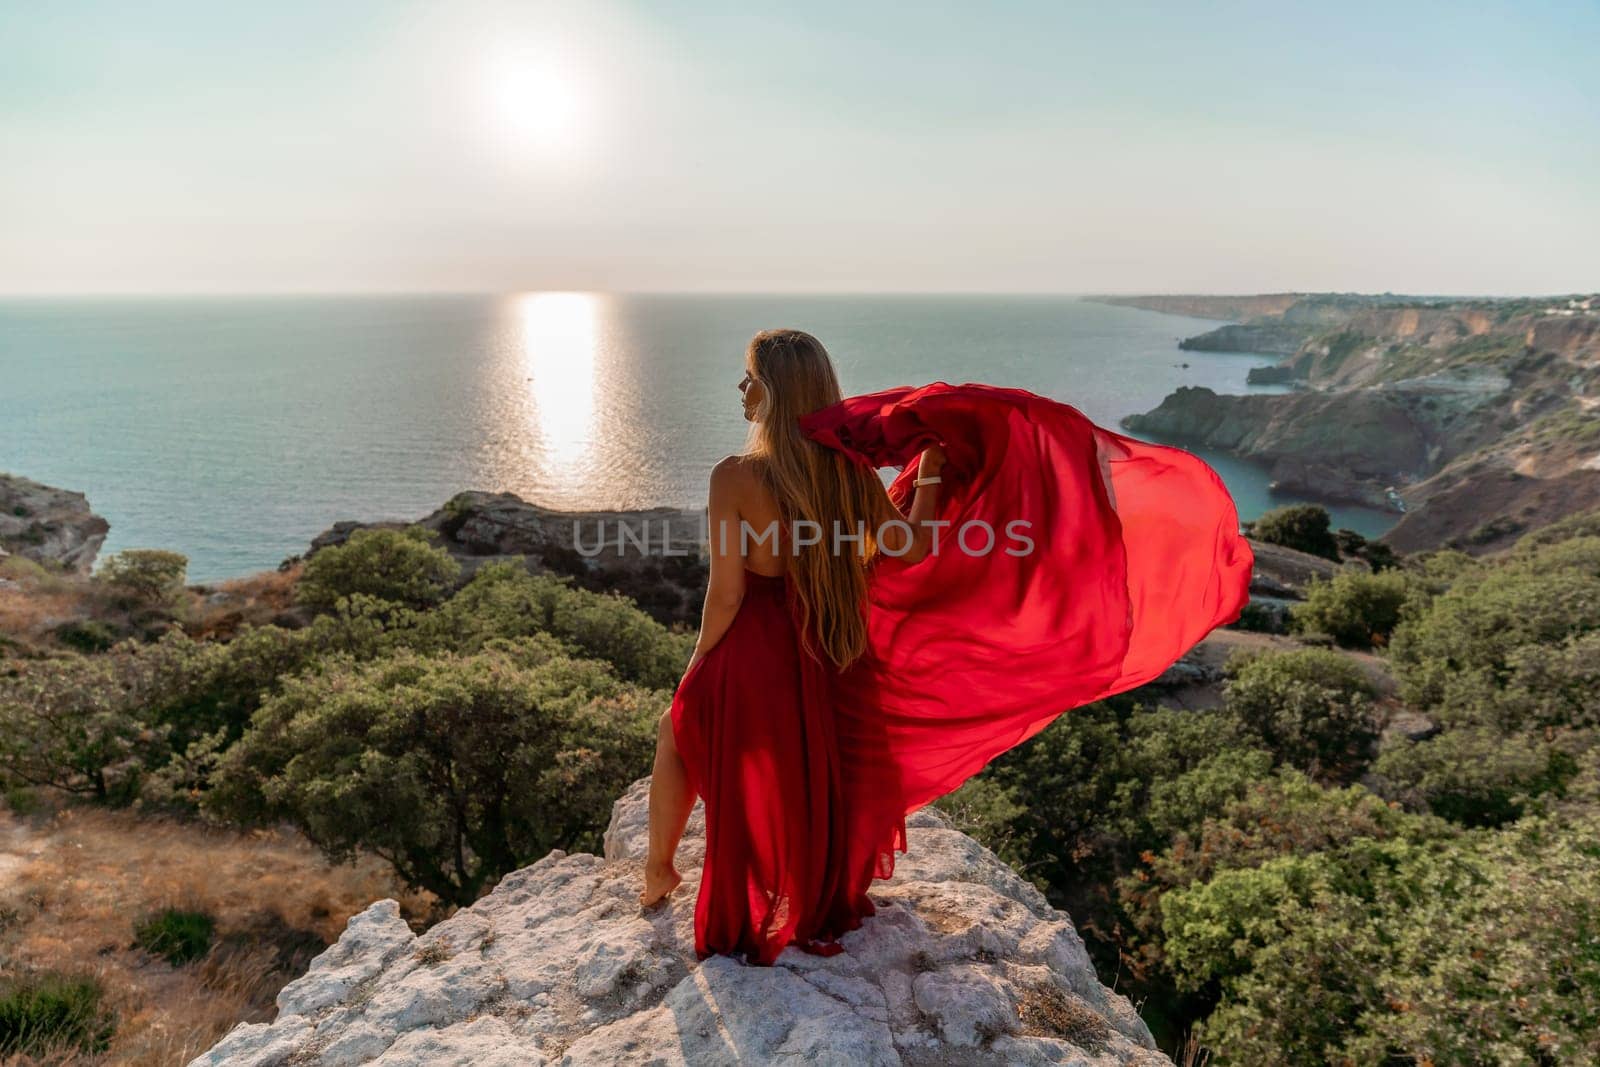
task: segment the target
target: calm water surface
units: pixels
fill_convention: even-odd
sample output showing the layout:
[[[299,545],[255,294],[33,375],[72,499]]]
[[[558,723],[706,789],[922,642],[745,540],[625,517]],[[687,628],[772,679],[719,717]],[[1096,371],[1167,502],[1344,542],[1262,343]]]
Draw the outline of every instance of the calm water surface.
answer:
[[[112,525],[105,553],[129,547],[170,547],[190,556],[190,580],[207,581],[273,567],[338,519],[420,518],[461,489],[508,490],[546,506],[574,509],[704,505],[708,469],[745,440],[738,395],[743,345],[758,328],[792,325],[816,333],[836,359],[847,394],[938,380],[1019,386],[1071,404],[1109,429],[1126,413],[1148,410],[1181,383],[1238,393],[1281,390],[1244,384],[1246,372],[1269,357],[1177,351],[1175,342],[1217,323],[1056,297],[710,296],[531,293],[483,296],[40,300],[0,301],[0,469],[85,493]],[[1226,480],[1246,520],[1287,499],[1269,496],[1261,467],[1198,449]],[[1336,522],[1375,536],[1395,517],[1354,508],[1334,509]]]

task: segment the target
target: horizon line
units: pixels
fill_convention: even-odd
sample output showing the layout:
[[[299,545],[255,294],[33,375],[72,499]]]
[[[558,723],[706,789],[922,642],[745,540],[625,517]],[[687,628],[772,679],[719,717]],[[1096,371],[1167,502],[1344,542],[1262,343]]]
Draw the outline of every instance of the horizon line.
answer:
[[[413,297],[484,297],[555,293],[570,293],[623,296],[787,297],[809,296],[836,297],[941,296],[1046,297],[1085,299],[1155,297],[1217,297],[1316,296],[1411,297],[1431,299],[1534,299],[1597,295],[1600,290],[1579,289],[1544,292],[1446,292],[1295,288],[1240,290],[1113,289],[1109,290],[933,288],[843,289],[807,288],[772,289],[656,288],[510,287],[475,289],[422,288],[358,289],[159,290],[68,290],[0,291],[0,301],[68,299],[178,299]]]

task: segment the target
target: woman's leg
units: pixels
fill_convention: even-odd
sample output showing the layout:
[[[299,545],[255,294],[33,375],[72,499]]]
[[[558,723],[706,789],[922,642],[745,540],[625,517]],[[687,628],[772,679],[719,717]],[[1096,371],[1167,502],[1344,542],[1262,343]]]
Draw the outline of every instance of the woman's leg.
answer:
[[[691,788],[686,768],[676,748],[670,711],[662,714],[658,722],[658,735],[649,800],[649,840],[643,892],[639,895],[641,904],[648,906],[661,899],[683,880],[673,863],[677,847],[693,808],[696,797]]]

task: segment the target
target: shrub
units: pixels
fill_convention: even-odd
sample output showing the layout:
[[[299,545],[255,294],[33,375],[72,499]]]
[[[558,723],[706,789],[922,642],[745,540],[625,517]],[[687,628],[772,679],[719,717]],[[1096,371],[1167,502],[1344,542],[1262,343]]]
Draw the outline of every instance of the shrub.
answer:
[[[1491,718],[1504,730],[1564,727],[1591,729],[1600,728],[1600,630],[1570,635],[1560,642],[1523,645],[1507,653],[1506,662],[1510,675],[1503,691],[1493,694],[1494,712]]]
[[[1400,840],[1356,842],[1342,855],[1285,856],[1248,870],[1226,870],[1208,882],[1169,894],[1164,903],[1167,948],[1187,988],[1210,987],[1221,1003],[1199,1027],[1200,1038],[1227,1062],[1319,1065],[1329,1063],[1580,1063],[1600,1060],[1600,955],[1595,954],[1595,915],[1600,908],[1600,853],[1592,845],[1600,825],[1590,815],[1570,822],[1527,820],[1500,832],[1472,834],[1420,845]]]
[[[1518,556],[1533,555],[1546,546],[1581,537],[1600,537],[1600,506],[1570,515],[1522,536],[1513,547],[1513,553]]]
[[[1235,676],[1223,686],[1225,703],[1246,729],[1279,760],[1296,767],[1339,780],[1346,780],[1361,769],[1377,733],[1373,703],[1374,688],[1360,667],[1343,654],[1327,650],[1305,649],[1254,656],[1235,668]]]
[[[433,636],[419,638],[420,645],[471,652],[493,637],[514,638],[540,633],[550,634],[572,647],[580,657],[605,660],[624,678],[652,688],[672,689],[682,675],[694,643],[694,635],[673,633],[624,597],[575,589],[567,579],[531,573],[516,563],[504,562],[484,566],[438,613],[419,621],[419,629]]]
[[[567,658],[558,642],[543,635],[519,641],[493,641],[479,654],[426,657],[405,650],[366,665],[334,657],[317,670],[287,681],[257,712],[242,739],[224,754],[202,807],[237,822],[288,820],[337,860],[367,849],[385,859],[408,884],[427,889],[446,902],[467,905],[502,875],[556,848],[595,848],[616,794],[648,769],[657,718],[670,696],[623,682],[603,663]]]
[[[1116,886],[1124,909],[1142,939],[1136,957],[1143,968],[1161,961],[1162,904],[1165,894],[1209,881],[1223,871],[1257,868],[1284,856],[1326,854],[1337,857],[1352,847],[1365,847],[1366,842],[1402,838],[1410,840],[1447,836],[1455,831],[1438,820],[1406,814],[1360,786],[1326,790],[1292,768],[1281,768],[1274,776],[1243,781],[1208,810],[1215,812],[1193,828],[1176,832],[1167,846],[1144,856],[1142,866]]]
[[[355,531],[345,543],[317,551],[305,564],[296,590],[299,603],[318,611],[331,611],[342,597],[360,594],[412,608],[425,608],[439,603],[459,576],[460,566],[446,551],[430,542],[438,536],[422,527],[411,526],[403,530],[365,529]]]
[[[167,750],[163,733],[142,717],[141,677],[128,658],[109,654],[95,657],[73,657],[25,662],[10,676],[0,676],[0,770],[8,785],[50,786],[100,800],[127,801],[134,798],[144,766],[160,761]]]
[[[1291,609],[1292,628],[1298,632],[1320,632],[1329,634],[1342,646],[1358,649],[1368,649],[1386,644],[1401,618],[1402,608],[1412,595],[1412,579],[1399,569],[1373,573],[1350,570],[1336,575],[1330,580],[1312,579],[1306,588],[1305,601]]]
[[[1370,541],[1358,532],[1345,528],[1334,531],[1334,537],[1341,556],[1345,558],[1359,558],[1367,561],[1375,573],[1400,566],[1400,558],[1389,545],[1375,541]]]
[[[123,590],[141,600],[158,603],[170,602],[184,585],[188,560],[182,553],[152,549],[129,549],[113,555],[103,561],[96,575],[100,581]]]
[[[139,921],[134,928],[135,943],[147,952],[164,958],[175,967],[201,958],[209,950],[215,934],[215,919],[205,912],[172,908],[166,908]]]
[[[75,1049],[90,1055],[105,1052],[114,1031],[114,1017],[102,1007],[103,990],[95,978],[46,971],[13,975],[0,980],[0,1052],[9,1055],[52,1055],[66,1049]]]
[[[1115,924],[1106,887],[1146,850],[1164,847],[1174,832],[1197,825],[1243,791],[1250,779],[1268,773],[1272,755],[1256,748],[1235,717],[1225,711],[1195,712],[1145,708],[1130,697],[1119,696],[1071,710],[1026,744],[1002,754],[979,776],[948,799],[976,836],[1045,887],[1056,904],[1070,906],[1081,927]]]
[[[1330,529],[1330,517],[1326,509],[1316,505],[1300,504],[1276,508],[1268,511],[1248,525],[1249,535],[1259,540],[1334,560],[1340,560],[1338,544]]]
[[[41,804],[35,791],[25,785],[11,785],[4,788],[4,799],[7,809],[16,815],[25,817],[33,814],[40,810]]]
[[[69,621],[58,626],[52,631],[57,640],[67,647],[86,653],[102,652],[112,647],[121,636],[117,629],[105,622],[91,619]]]
[[[1436,709],[1445,721],[1491,723],[1501,714],[1499,699],[1508,686],[1516,686],[1519,662],[1530,663],[1528,648],[1559,646],[1575,636],[1600,630],[1600,537],[1579,537],[1540,547],[1512,557],[1503,564],[1465,571],[1423,609],[1409,611],[1395,631],[1388,655],[1405,701],[1423,710]]]
[[[1487,728],[1466,727],[1449,730],[1425,741],[1406,743],[1385,751],[1373,767],[1379,789],[1384,795],[1409,802],[1414,807],[1424,807],[1442,817],[1467,826],[1498,826],[1521,816],[1529,798],[1559,787],[1577,771],[1571,756],[1558,746],[1541,738],[1523,735],[1504,736]]]

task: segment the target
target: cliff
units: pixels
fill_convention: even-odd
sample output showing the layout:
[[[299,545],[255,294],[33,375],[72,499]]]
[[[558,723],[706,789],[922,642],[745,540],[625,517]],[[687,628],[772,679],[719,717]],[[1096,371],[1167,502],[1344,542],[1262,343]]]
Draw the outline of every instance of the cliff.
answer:
[[[880,913],[843,938],[845,953],[821,958],[789,948],[771,968],[750,967],[728,957],[694,959],[692,921],[704,844],[702,810],[695,809],[679,858],[686,880],[660,910],[644,911],[636,903],[645,848],[648,778],[635,783],[615,805],[603,857],[556,852],[503,880],[491,894],[419,936],[412,935],[392,901],[380,901],[352,919],[342,937],[278,995],[278,1018],[270,1024],[241,1024],[193,1064],[199,1067],[382,1063],[388,1065],[713,1064],[1168,1064],[1127,999],[1100,985],[1072,922],[1027,882],[929,808],[909,819],[909,846],[892,880],[874,885]]]
[[[0,473],[0,557],[12,554],[81,574],[88,574],[109,531],[108,521],[92,512],[84,494],[50,487],[15,475]]]
[[[1302,299],[1304,294],[1292,293],[1230,296],[1192,294],[1109,296],[1099,296],[1091,298],[1095,302],[1119,306],[1125,306],[1190,317],[1226,320],[1246,320],[1266,315],[1279,315]]]
[[[1475,552],[1498,549],[1524,532],[1600,501],[1600,315],[1527,300],[1453,301],[1332,295],[1306,298],[1278,313],[1186,340],[1184,347],[1266,351],[1303,332],[1307,339],[1273,366],[1251,370],[1250,381],[1296,382],[1304,388],[1290,394],[1233,396],[1187,387],[1168,395],[1156,409],[1124,418],[1124,428],[1165,440],[1222,448],[1266,464],[1280,488],[1310,498],[1388,508],[1397,496],[1405,516],[1384,541],[1410,552],[1447,545]]]
[[[1232,324],[1181,341],[1178,347],[1183,350],[1286,355],[1294,353],[1308,338],[1313,328],[1274,321],[1260,323]]]

